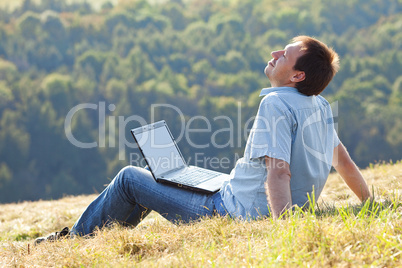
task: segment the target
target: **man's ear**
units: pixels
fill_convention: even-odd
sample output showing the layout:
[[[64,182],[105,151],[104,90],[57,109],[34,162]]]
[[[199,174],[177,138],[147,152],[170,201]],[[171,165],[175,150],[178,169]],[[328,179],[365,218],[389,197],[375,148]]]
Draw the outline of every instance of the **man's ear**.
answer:
[[[295,83],[300,82],[304,80],[305,80],[305,73],[302,71],[298,71],[298,72],[294,74],[291,78],[291,81]]]

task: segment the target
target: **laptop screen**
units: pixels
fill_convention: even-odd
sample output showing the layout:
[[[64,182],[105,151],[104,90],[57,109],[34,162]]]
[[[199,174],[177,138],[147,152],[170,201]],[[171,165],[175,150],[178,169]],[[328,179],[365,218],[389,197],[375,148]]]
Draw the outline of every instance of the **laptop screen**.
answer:
[[[156,177],[158,177],[166,172],[186,166],[176,144],[171,136],[170,132],[167,128],[166,123],[158,122],[135,130],[134,129],[133,133],[141,150],[145,157],[148,164]]]

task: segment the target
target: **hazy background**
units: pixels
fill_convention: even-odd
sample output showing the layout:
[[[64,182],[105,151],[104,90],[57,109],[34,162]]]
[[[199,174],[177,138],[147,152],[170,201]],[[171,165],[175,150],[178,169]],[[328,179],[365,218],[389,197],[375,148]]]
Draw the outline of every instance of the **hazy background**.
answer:
[[[396,0],[271,0],[213,1],[209,0],[141,1],[62,1],[56,0],[0,2],[0,202],[57,198],[67,194],[80,194],[101,191],[119,169],[130,162],[130,153],[138,154],[138,149],[118,145],[124,140],[132,142],[129,131],[141,123],[127,119],[135,114],[150,123],[152,114],[155,120],[165,119],[176,137],[183,131],[181,117],[177,110],[168,107],[151,110],[151,104],[169,104],[177,108],[193,128],[207,128],[207,122],[193,116],[204,116],[211,125],[211,131],[191,133],[188,139],[181,139],[179,145],[186,159],[192,164],[197,154],[207,161],[199,164],[212,168],[211,158],[228,159],[229,165],[217,169],[228,173],[237,157],[241,156],[246,139],[238,133],[256,112],[260,99],[258,95],[261,88],[269,86],[269,82],[262,72],[273,50],[283,48],[294,36],[302,34],[313,35],[335,48],[341,58],[341,69],[323,95],[338,107],[338,128],[339,136],[359,166],[365,167],[378,161],[396,161],[402,158],[402,0]],[[97,142],[97,147],[86,149],[76,147],[66,137],[65,120],[68,113],[74,106],[85,103],[95,105],[96,109],[84,109],[76,112],[71,121],[71,132],[80,142]],[[214,141],[222,147],[210,146],[204,149],[194,148],[190,143],[211,145],[211,136],[215,132]],[[222,115],[230,116],[233,125],[227,120],[216,118]],[[233,131],[216,132],[232,127]]]

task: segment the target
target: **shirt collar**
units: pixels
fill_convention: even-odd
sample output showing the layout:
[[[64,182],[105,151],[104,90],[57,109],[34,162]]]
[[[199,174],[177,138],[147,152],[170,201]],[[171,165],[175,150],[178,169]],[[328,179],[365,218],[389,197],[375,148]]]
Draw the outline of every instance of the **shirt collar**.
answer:
[[[272,87],[268,88],[263,88],[261,91],[259,96],[264,96],[268,94],[273,92],[284,91],[296,91],[297,93],[297,89],[293,87]]]

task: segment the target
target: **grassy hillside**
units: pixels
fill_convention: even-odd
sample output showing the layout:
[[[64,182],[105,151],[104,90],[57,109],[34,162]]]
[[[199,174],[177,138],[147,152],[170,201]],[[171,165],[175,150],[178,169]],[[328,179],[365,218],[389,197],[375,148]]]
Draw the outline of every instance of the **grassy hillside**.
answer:
[[[375,191],[378,203],[361,205],[337,175],[332,173],[320,199],[319,206],[315,211],[303,213],[299,212],[287,219],[274,222],[270,219],[251,222],[241,222],[224,218],[207,219],[191,224],[175,226],[166,221],[154,212],[137,229],[124,229],[118,226],[111,229],[100,231],[94,239],[79,238],[32,247],[33,238],[72,225],[79,215],[95,196],[86,196],[68,197],[53,201],[28,202],[0,205],[0,266],[24,267],[31,266],[64,266],[71,267],[106,266],[110,267],[129,266],[151,267],[158,266],[176,267],[180,266],[191,267],[260,266],[309,266],[322,267],[331,265],[342,266],[401,266],[402,208],[401,202],[402,184],[402,163],[375,165],[363,171],[364,176]]]

